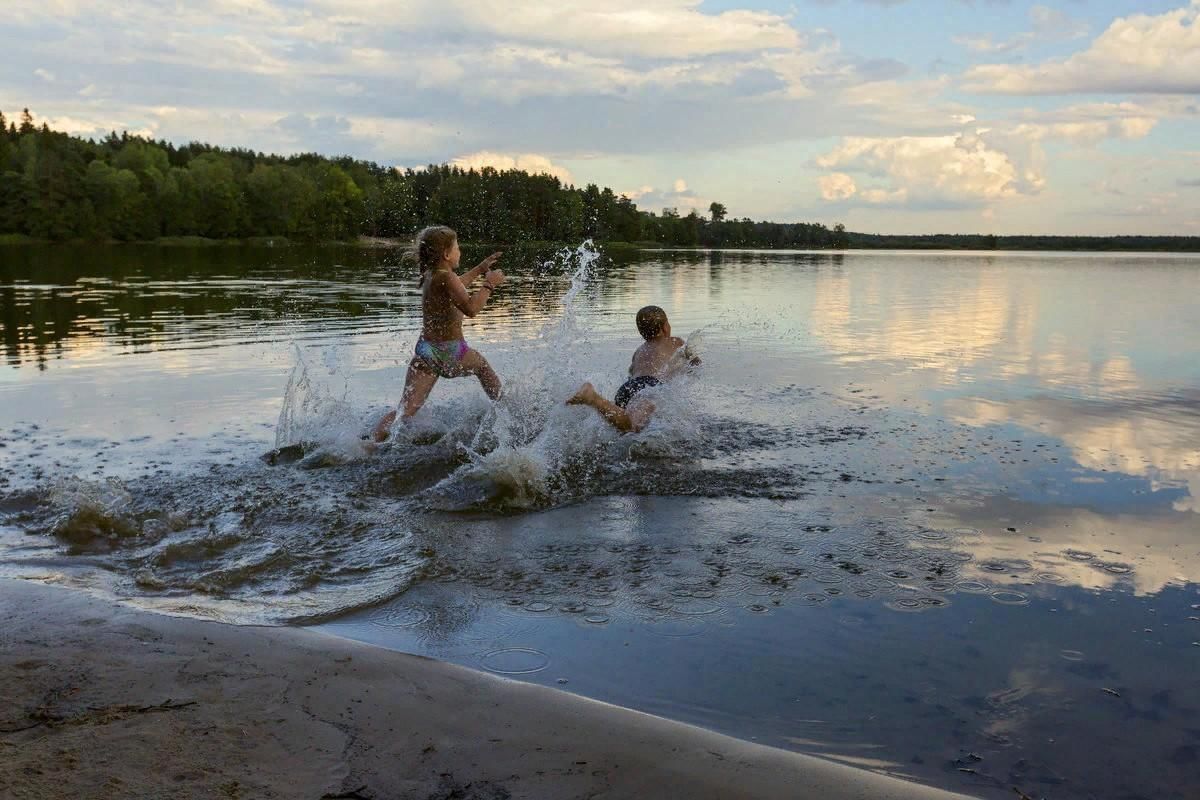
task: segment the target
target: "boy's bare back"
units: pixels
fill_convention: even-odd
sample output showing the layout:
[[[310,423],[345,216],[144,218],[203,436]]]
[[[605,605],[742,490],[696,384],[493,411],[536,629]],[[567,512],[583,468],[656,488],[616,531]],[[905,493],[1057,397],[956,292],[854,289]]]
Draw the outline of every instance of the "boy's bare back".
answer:
[[[665,373],[675,353],[686,344],[682,338],[670,336],[647,340],[635,351],[629,372],[630,377],[652,376],[658,378],[665,377]]]

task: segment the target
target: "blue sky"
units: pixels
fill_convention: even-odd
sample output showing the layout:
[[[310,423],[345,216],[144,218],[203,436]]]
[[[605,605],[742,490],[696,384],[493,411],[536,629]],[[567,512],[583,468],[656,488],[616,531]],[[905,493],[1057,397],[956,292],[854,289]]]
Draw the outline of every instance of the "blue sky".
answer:
[[[578,184],[597,182],[629,195],[645,208],[703,208],[718,199],[737,217],[843,222],[853,229],[885,232],[1200,233],[1200,0],[797,0],[577,0],[564,4],[517,0],[218,0],[192,5],[151,1],[8,0],[0,32],[0,108],[10,115],[25,105],[57,128],[89,136],[123,128],[179,142],[194,139],[279,152],[347,153],[401,167],[441,161],[547,171]]]

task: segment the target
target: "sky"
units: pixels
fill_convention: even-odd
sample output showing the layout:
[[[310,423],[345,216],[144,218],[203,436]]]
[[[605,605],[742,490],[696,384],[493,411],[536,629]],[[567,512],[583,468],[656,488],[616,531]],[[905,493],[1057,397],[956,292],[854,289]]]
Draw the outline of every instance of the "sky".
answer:
[[[0,26],[0,108],[11,120],[24,106],[52,127],[88,137],[123,130],[181,143],[193,140],[279,153],[347,154],[400,167],[446,162],[547,171],[577,185],[596,183],[632,197],[645,210],[700,208],[721,201],[733,217],[846,224],[852,230],[895,233],[1200,234],[1200,0],[523,0],[5,0]]]

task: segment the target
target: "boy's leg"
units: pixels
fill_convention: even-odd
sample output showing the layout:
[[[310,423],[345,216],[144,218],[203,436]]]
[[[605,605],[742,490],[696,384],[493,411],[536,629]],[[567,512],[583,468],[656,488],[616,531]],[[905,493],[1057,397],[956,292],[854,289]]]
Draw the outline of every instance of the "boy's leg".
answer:
[[[501,381],[484,356],[471,348],[463,357],[460,363],[464,374],[472,374],[477,376],[484,391],[493,402],[500,398],[502,386]]]
[[[644,428],[654,410],[654,405],[647,400],[633,401],[627,409],[623,409],[600,395],[590,383],[585,383],[576,394],[567,400],[567,404],[586,405],[593,407],[611,424],[622,432],[638,432]]]

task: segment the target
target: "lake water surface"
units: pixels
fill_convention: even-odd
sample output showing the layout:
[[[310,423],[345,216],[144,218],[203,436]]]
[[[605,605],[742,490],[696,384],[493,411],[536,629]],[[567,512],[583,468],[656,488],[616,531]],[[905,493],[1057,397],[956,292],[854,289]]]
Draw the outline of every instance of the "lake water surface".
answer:
[[[314,624],[329,632],[560,688],[782,747],[812,752],[986,797],[1193,798],[1200,784],[1200,257],[1166,255],[971,253],[646,252],[614,262],[582,250],[552,258],[506,257],[513,280],[465,330],[506,381],[506,396],[493,408],[473,381],[441,381],[419,418],[377,453],[366,453],[358,436],[398,394],[420,323],[414,276],[391,252],[338,249],[11,248],[0,252],[0,573],[106,592],[144,608],[243,623]],[[561,404],[584,379],[611,395],[639,341],[632,316],[645,303],[662,305],[705,363],[659,396],[655,422],[638,436],[616,436],[593,411]]]

